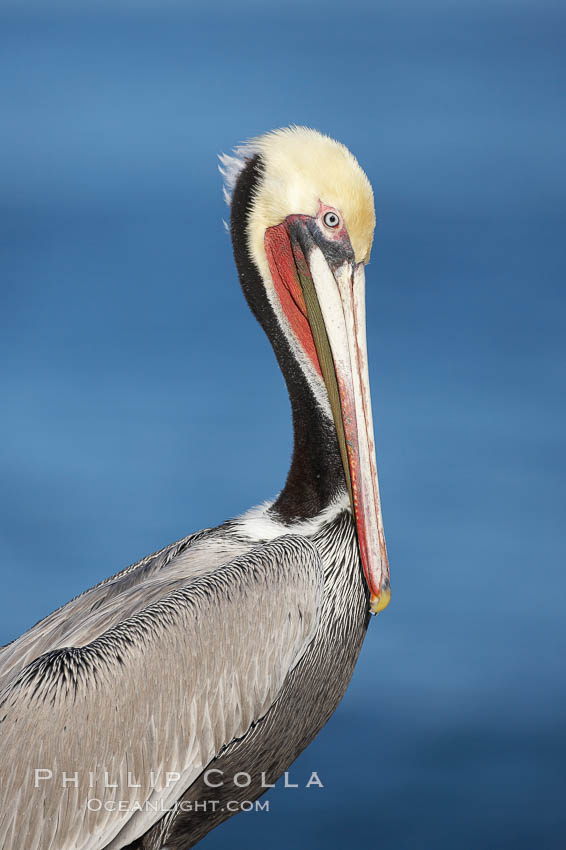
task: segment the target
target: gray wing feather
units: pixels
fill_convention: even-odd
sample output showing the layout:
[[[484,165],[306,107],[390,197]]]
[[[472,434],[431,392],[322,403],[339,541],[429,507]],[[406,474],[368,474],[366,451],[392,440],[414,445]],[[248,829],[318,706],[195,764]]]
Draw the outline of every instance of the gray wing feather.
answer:
[[[223,747],[242,735],[267,712],[278,696],[287,673],[295,666],[317,629],[324,575],[319,556],[310,541],[290,535],[260,546],[205,575],[200,575],[107,629],[86,645],[61,647],[40,656],[12,675],[0,695],[0,846],[5,850],[95,850],[124,847],[162,817],[163,809],[178,799]],[[51,771],[52,777],[36,781],[35,768]],[[126,801],[121,812],[117,801]]]
[[[28,663],[42,654],[65,646],[84,646],[116,624],[140,611],[149,604],[162,598],[175,588],[185,586],[188,581],[210,572],[250,549],[250,545],[214,529],[192,535],[168,546],[89,589],[49,615],[13,642],[0,650],[0,691],[12,677]]]

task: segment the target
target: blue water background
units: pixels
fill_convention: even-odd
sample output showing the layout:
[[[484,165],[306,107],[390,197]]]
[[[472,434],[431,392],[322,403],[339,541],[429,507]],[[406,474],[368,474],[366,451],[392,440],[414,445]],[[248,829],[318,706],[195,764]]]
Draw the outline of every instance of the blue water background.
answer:
[[[302,784],[315,769],[326,787],[275,790],[270,812],[237,816],[207,838],[202,847],[339,848],[366,846],[387,850],[561,850],[566,846],[565,765],[566,758],[564,444],[566,149],[565,74],[566,9],[562,3],[494,0],[296,3],[112,2],[3,2],[0,6],[0,356],[2,412],[0,423],[1,644],[77,593],[170,540],[225,519],[274,494],[283,484],[292,445],[288,401],[271,350],[244,303],[233,266],[215,157],[246,137],[289,123],[307,123],[342,139],[356,153],[375,187],[378,224],[368,279],[368,333],[379,467],[393,588],[392,605],[371,626],[351,687],[335,716],[294,766],[290,780]]]

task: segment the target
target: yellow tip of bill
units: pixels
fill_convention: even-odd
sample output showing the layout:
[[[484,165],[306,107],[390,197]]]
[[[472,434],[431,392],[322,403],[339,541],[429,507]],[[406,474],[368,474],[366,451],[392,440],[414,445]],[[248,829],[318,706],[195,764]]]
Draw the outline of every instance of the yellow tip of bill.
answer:
[[[389,604],[391,597],[391,590],[388,588],[383,588],[381,592],[378,596],[372,594],[370,598],[370,610],[373,614],[377,614],[384,610]]]

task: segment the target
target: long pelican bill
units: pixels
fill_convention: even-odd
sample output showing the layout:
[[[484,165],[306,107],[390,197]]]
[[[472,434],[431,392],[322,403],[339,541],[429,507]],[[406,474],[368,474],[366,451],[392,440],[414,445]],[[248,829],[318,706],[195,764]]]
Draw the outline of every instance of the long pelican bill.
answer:
[[[376,461],[368,367],[365,312],[365,280],[364,263],[355,261],[352,250],[320,237],[314,218],[294,214],[265,232],[265,248],[276,293],[300,345],[325,383],[339,444],[346,481],[355,520],[362,564],[370,595],[370,609],[374,614],[382,611],[390,601],[389,567],[382,519]]]

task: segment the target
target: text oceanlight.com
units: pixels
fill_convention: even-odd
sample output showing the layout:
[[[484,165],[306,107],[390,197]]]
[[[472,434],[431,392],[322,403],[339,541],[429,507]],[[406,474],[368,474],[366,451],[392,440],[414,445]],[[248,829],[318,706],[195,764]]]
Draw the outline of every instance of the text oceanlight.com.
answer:
[[[270,812],[270,800],[243,801],[231,800],[222,803],[218,800],[180,801],[168,806],[163,800],[154,802],[146,801],[142,803],[136,801],[132,802],[127,800],[107,800],[103,801],[97,798],[92,798],[87,801],[87,807],[89,811],[124,812],[150,812],[165,813],[173,811],[190,812],[213,812],[226,810],[232,812],[249,811]]]

